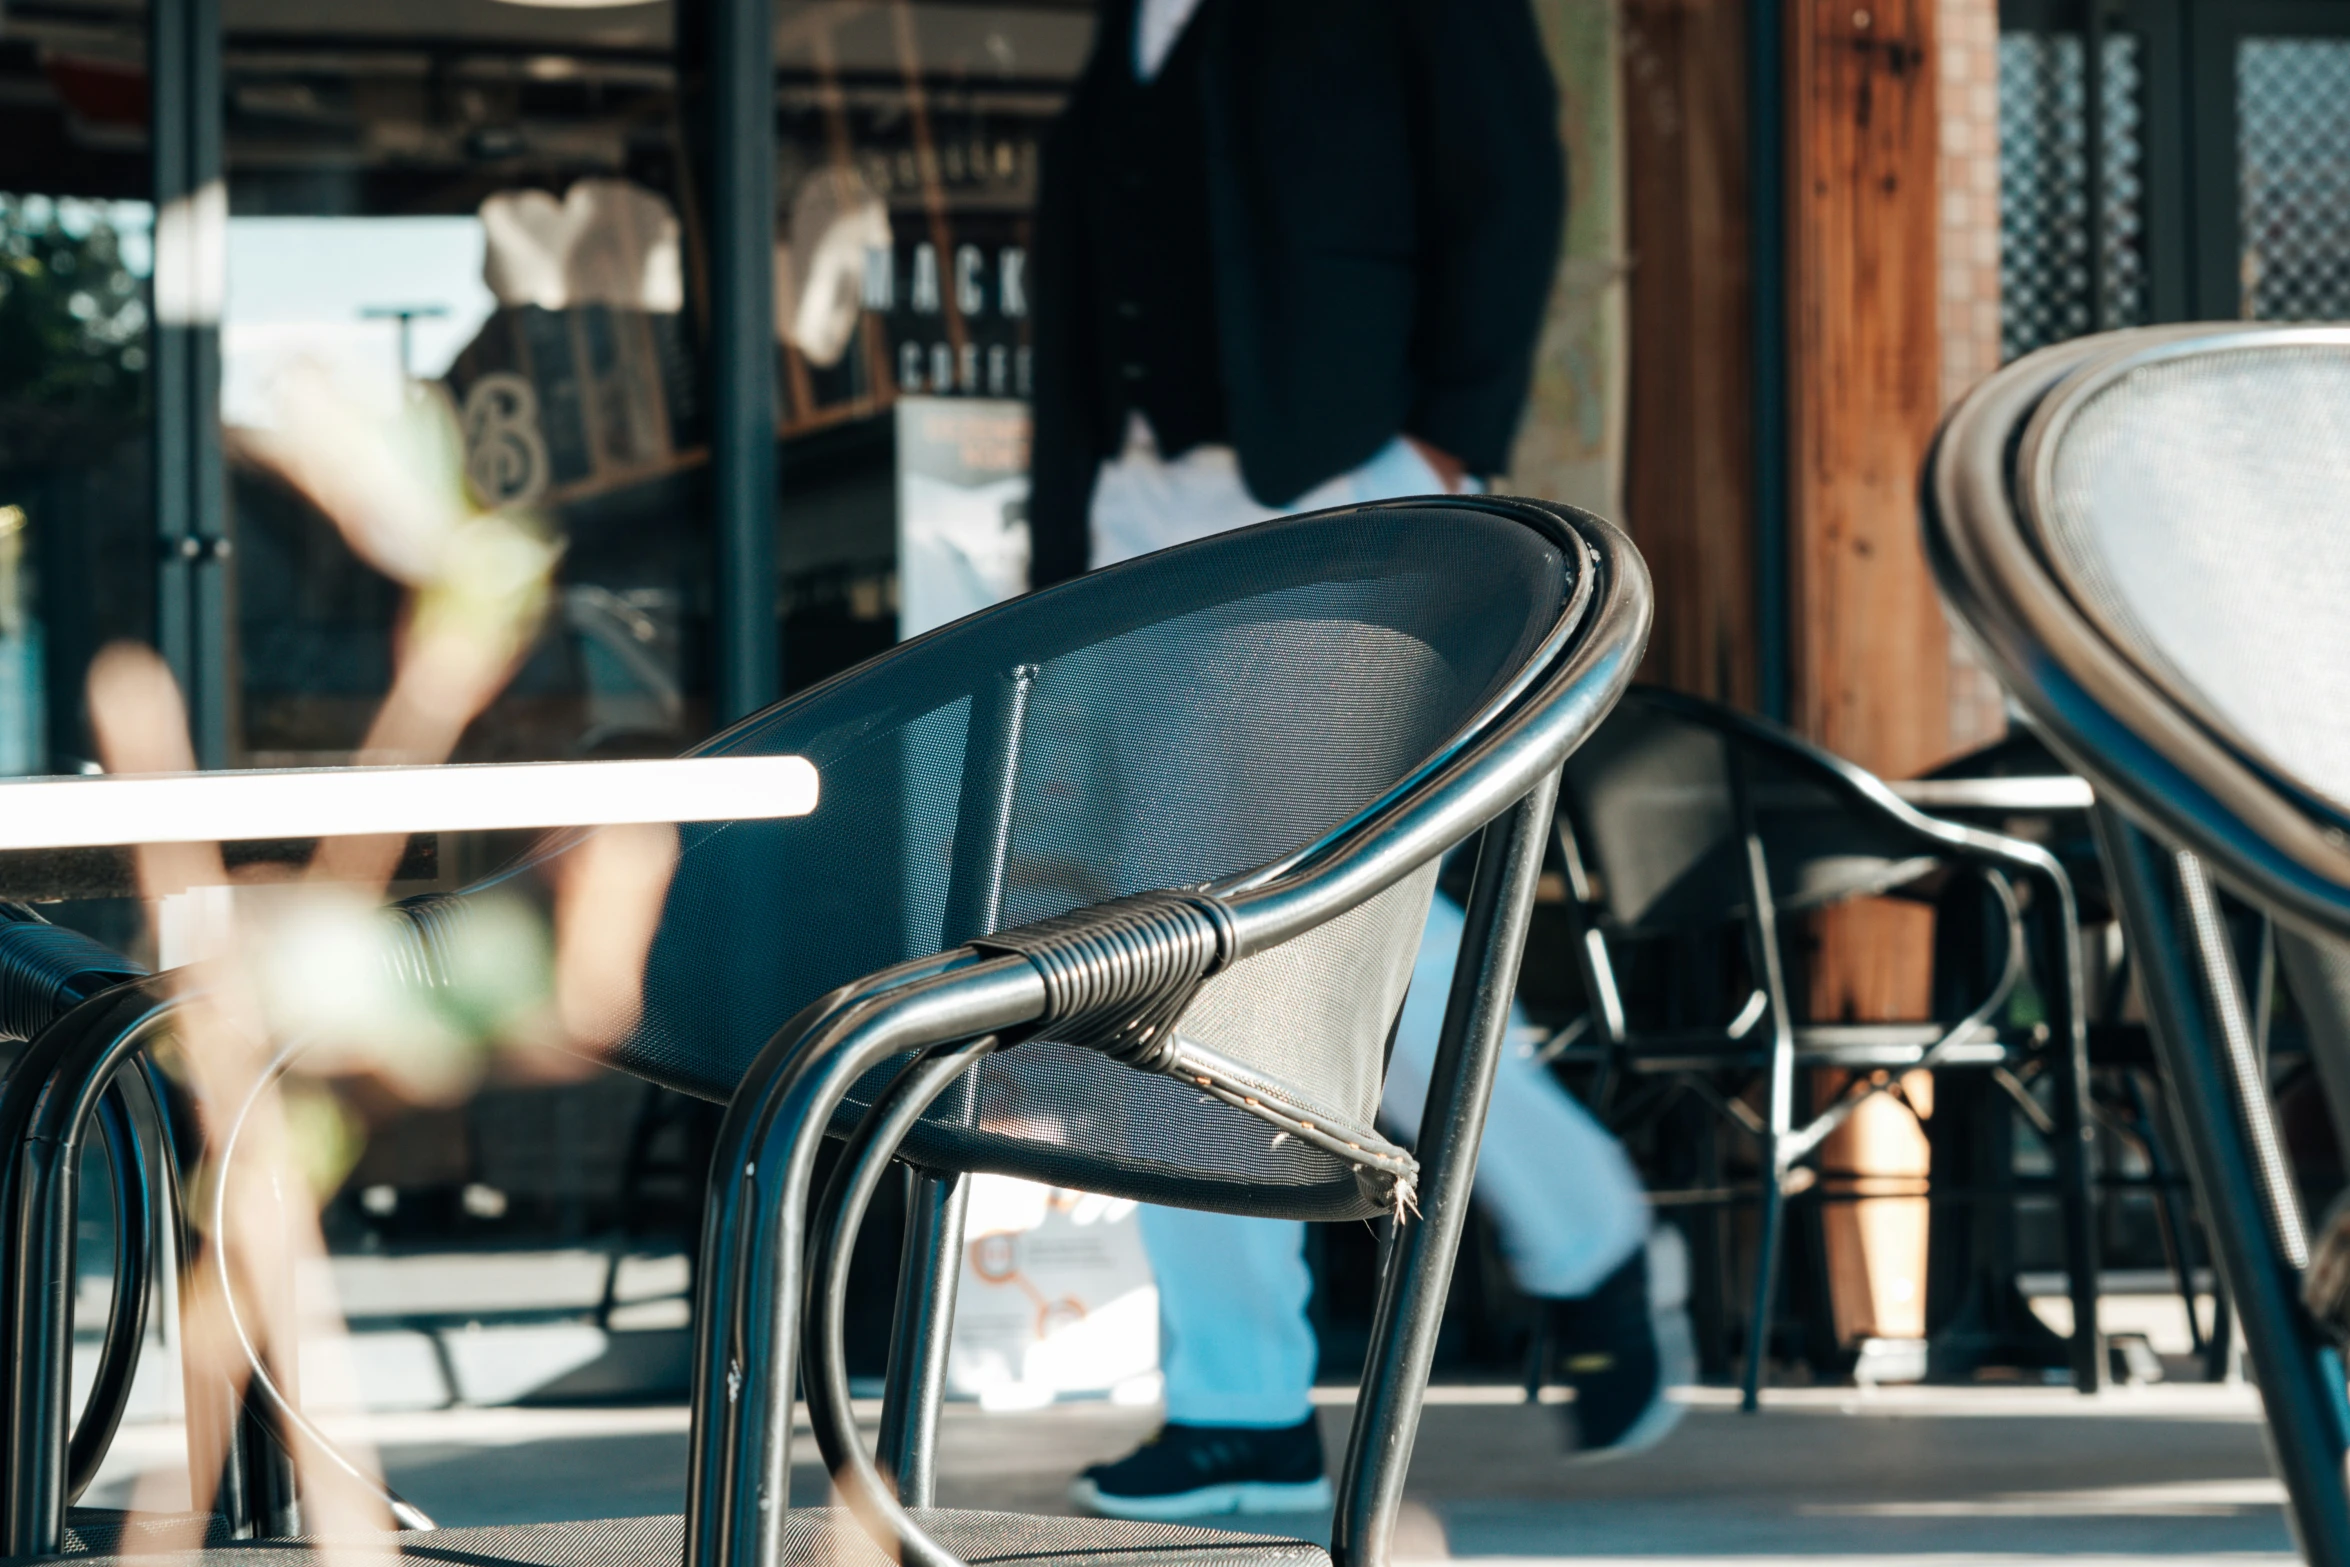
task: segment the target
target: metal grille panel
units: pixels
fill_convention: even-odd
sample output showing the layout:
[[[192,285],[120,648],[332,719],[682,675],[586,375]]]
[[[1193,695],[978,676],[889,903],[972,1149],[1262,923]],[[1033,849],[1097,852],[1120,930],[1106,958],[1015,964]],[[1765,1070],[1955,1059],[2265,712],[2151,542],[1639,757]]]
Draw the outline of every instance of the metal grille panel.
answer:
[[[2102,51],[2103,256],[2104,320],[2098,321],[2091,278],[2084,44],[2077,33],[2003,32],[1999,55],[2002,263],[2002,352],[2006,360],[2096,329],[2141,324],[2148,318],[2140,40],[2126,32],[2106,35]]]
[[[2350,319],[2350,112],[2350,40],[2323,38],[2247,38],[2237,53],[2243,313],[2247,318],[2288,321]]]

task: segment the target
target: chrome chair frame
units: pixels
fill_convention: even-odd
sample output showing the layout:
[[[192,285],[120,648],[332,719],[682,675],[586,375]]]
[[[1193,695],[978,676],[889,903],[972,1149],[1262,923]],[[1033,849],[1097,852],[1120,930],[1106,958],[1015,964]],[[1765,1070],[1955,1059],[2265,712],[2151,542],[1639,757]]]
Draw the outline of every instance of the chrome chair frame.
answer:
[[[2022,359],[1978,387],[1948,416],[1927,466],[1923,490],[1927,553],[1952,612],[2051,749],[2095,784],[2099,844],[2121,912],[2219,1267],[2244,1330],[2301,1551],[2313,1562],[2350,1563],[2350,1412],[2342,1356],[2298,1300],[2309,1237],[2261,1071],[2249,1001],[2222,918],[2219,883],[2288,925],[2336,938],[2350,934],[2350,839],[2333,812],[2274,778],[2147,675],[2074,601],[2037,546],[2031,514],[2070,416],[2119,376],[2156,362],[2229,349],[2318,344],[2350,352],[2350,328],[2226,325],[2141,329],[2073,341]]]
[[[1343,1471],[1331,1550],[1337,1567],[1386,1567],[1416,1420],[1468,1201],[1476,1154],[1564,759],[1622,695],[1645,647],[1652,605],[1646,568],[1618,529],[1583,513],[1535,502],[1458,497],[1416,504],[1487,510],[1541,531],[1580,564],[1554,630],[1514,680],[1418,771],[1318,841],[1259,869],[1197,891],[1220,910],[1224,964],[1284,942],[1363,903],[1470,836],[1481,835],[1475,884],[1418,1148],[1417,1216],[1388,1227],[1372,1354]],[[908,1057],[891,1091],[865,1118],[842,1167],[864,1173],[826,1201],[824,1219],[848,1230],[920,1107],[988,1049],[1009,1047],[1048,1019],[1054,993],[1032,957],[964,946],[880,972],[816,1001],[774,1036],[729,1103],[710,1180],[699,1275],[686,1543],[689,1567],[777,1567],[785,1545],[791,1423],[804,1305],[845,1259],[845,1248],[822,1246],[809,1210],[816,1152],[852,1084],[881,1063]],[[810,1360],[805,1377],[825,1454],[859,1521],[898,1559],[938,1567],[954,1562],[904,1510],[930,1498],[963,1179],[918,1172],[884,1418],[886,1477],[840,1428],[846,1400],[836,1356]],[[67,1320],[30,1309],[10,1323],[26,1392],[8,1402],[10,1452],[57,1445]],[[117,1018],[100,996],[50,1026],[93,1041],[44,1075],[37,1091],[82,1102],[136,1056],[154,1021],[144,1004]],[[35,1296],[71,1267],[70,1176],[18,1195],[5,1216],[18,1300]],[[245,1452],[230,1431],[191,1458],[237,1470],[245,1516],[228,1520],[238,1533],[280,1534],[299,1528],[298,1504],[282,1490],[283,1456]],[[64,1541],[62,1469],[39,1464],[4,1521],[7,1554],[53,1554]],[[973,936],[989,928],[995,877],[983,863],[949,895]],[[285,1409],[258,1411],[273,1447],[306,1439]],[[1004,739],[1017,746],[1020,681],[1006,683]],[[1081,938],[1097,909],[1047,923]],[[1138,1007],[1163,999],[1144,986],[1119,1000]],[[966,810],[989,791],[965,789]]]
[[[71,1509],[94,1477],[126,1411],[153,1301],[191,1303],[187,1290],[161,1290],[165,1256],[184,1266],[195,1252],[184,1194],[186,1159],[192,1152],[193,1107],[149,1052],[184,994],[167,976],[147,976],[113,985],[68,1010],[24,1048],[0,1088],[0,1144],[17,1150],[0,1177],[0,1330],[10,1348],[0,1406],[0,1552],[11,1556],[108,1548],[124,1516]],[[264,1407],[237,1407],[226,1377],[183,1365],[192,1492],[217,1486],[210,1540],[294,1531],[299,1520],[283,1438],[269,1435]],[[116,1208],[116,1245],[109,1313],[94,1382],[77,1417],[69,1405],[76,1239],[84,1156],[94,1137],[101,1141]],[[362,1483],[381,1488],[329,1446],[322,1453]],[[411,1525],[428,1521],[386,1490],[385,1499]]]
[[[1645,643],[1650,609],[1646,568],[1613,526],[1561,507],[1539,513],[1587,563],[1588,607],[1573,607],[1528,676],[1431,763],[1321,841],[1279,862],[1206,889],[1230,911],[1234,958],[1284,942],[1371,898],[1473,834],[1484,835],[1418,1150],[1418,1216],[1388,1229],[1371,1352],[1342,1474],[1331,1545],[1335,1567],[1387,1567],[1418,1412],[1468,1201],[1475,1158],[1555,802],[1558,768],[1625,690]],[[781,1558],[799,1313],[846,1254],[813,1234],[809,1211],[816,1149],[834,1112],[858,1078],[882,1063],[911,1053],[942,1071],[925,1082],[921,1066],[900,1073],[911,1107],[896,1125],[880,1103],[865,1121],[884,1159],[920,1107],[976,1056],[973,1041],[1020,1037],[1047,1017],[1048,994],[1034,962],[968,947],[893,968],[816,1002],[775,1036],[730,1105],[713,1171],[696,1338],[694,1431],[687,1518],[687,1567],[773,1567]],[[854,1514],[889,1552],[921,1567],[955,1567],[905,1509],[930,1488],[928,1472],[944,1333],[935,1320],[901,1318],[890,1385],[903,1403],[892,1424],[912,1465],[885,1478],[844,1427],[846,1398],[836,1354],[807,1365],[812,1415],[828,1463]],[[934,1245],[916,1298],[936,1300],[953,1255]],[[826,1206],[853,1221],[854,1198]],[[924,1223],[935,1242],[952,1224]]]

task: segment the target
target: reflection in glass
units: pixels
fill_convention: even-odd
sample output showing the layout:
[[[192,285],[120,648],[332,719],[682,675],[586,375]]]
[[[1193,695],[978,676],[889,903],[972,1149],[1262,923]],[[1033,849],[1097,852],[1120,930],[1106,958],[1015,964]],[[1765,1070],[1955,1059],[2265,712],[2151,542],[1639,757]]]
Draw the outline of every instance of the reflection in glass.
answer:
[[[0,196],[0,776],[70,769],[91,752],[80,730],[80,670],[97,646],[114,637],[147,635],[145,479],[148,350],[145,281],[152,268],[152,210],[145,202],[30,193]]]
[[[779,34],[785,78],[780,88],[778,318],[783,344],[785,528],[782,543],[787,676],[800,686],[910,636],[1026,589],[1027,412],[1031,375],[1028,260],[1040,141],[1090,43],[1090,16],[1063,8],[889,4],[792,11]]]
[[[219,324],[232,590],[232,765],[347,762],[366,740],[416,634],[414,597],[281,450],[327,397],[365,423],[454,432],[446,476],[469,513],[506,508],[560,549],[533,634],[486,710],[455,741],[459,761],[674,755],[710,731],[713,580],[700,348],[707,274],[698,253],[712,195],[693,188],[678,100],[675,7],[424,0],[393,6],[223,0],[226,289]],[[1091,8],[1058,0],[1012,5],[776,0],[775,207],[780,581],[787,683],[795,688],[1025,585],[1029,240],[1039,141],[1090,46]],[[146,14],[135,2],[57,0],[0,11],[0,191],[0,260],[0,772],[74,768],[98,754],[85,721],[85,673],[108,641],[154,642],[156,555],[147,358],[151,233]],[[460,1108],[387,1111],[372,1128],[325,1219],[333,1251],[482,1243],[575,1248],[588,1235],[618,1234],[630,1275],[678,1266],[714,1124],[705,1106],[601,1077],[560,1087],[503,1083]],[[675,1331],[683,1297],[645,1298],[593,1249],[574,1253],[600,1327]],[[464,884],[517,845],[452,838],[409,846],[394,893]],[[239,847],[227,863],[245,882],[287,871]],[[130,902],[107,939],[139,944],[150,912]]]

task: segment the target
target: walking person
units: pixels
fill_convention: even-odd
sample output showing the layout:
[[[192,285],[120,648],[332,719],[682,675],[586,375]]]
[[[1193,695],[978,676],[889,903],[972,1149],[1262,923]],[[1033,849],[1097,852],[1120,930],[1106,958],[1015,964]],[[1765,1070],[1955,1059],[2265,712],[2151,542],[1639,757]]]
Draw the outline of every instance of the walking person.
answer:
[[[1285,513],[1412,495],[1474,491],[1502,468],[1521,413],[1564,220],[1565,180],[1552,83],[1528,0],[1103,0],[1093,55],[1045,149],[1036,233],[1032,576],[1037,585]],[[1148,1444],[1077,1479],[1072,1496],[1089,1512],[1146,1519],[1320,1508],[1331,1496],[1310,1399],[1316,1364],[1302,1223],[1151,1207],[1140,1218],[1159,1290],[1167,1423]],[[1684,1267],[1621,1149],[1539,1062],[1509,1053],[1499,1073],[1476,1183],[1520,1289],[1545,1301],[1570,1385],[1569,1447],[1585,1454],[1636,1450],[1663,1438],[1679,1415],[1668,1390],[1691,1373]],[[1463,921],[1458,905],[1435,898],[1396,1035],[1382,1118],[1406,1138],[1417,1131]]]

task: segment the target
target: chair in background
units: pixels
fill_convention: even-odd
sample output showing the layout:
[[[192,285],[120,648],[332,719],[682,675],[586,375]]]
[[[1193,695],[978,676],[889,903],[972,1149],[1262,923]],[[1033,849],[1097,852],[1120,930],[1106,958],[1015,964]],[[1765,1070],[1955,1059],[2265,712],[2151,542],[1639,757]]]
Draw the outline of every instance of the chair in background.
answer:
[[[1591,1010],[1584,1040],[1556,1053],[1596,1068],[1593,1094],[1602,1117],[1623,1128],[1692,1094],[1758,1143],[1759,1242],[1743,1381],[1744,1408],[1755,1409],[1771,1335],[1790,1179],[1870,1094],[1896,1090],[1901,1072],[1966,1068],[1989,1071],[2052,1142],[2075,1329],[2069,1360],[2075,1386],[2094,1392],[2103,1372],[2095,1328],[2096,1256],[2074,894],[2060,864],[2041,846],[1920,815],[1867,772],[1767,724],[1698,698],[1646,687],[1633,692],[1567,766],[1556,833],[1572,936]],[[1964,1015],[1920,1022],[1821,1023],[1800,1015],[1785,918],[1867,895],[1936,896],[1955,871],[1977,877],[1997,911],[2002,945]],[[1612,950],[1634,942],[1734,929],[1744,960],[1744,1001],[1686,1024],[1645,1025],[1631,1016]],[[1818,1067],[1850,1073],[1846,1088],[1816,1113],[1798,1112],[1798,1074]],[[1679,1000],[1717,986],[1716,973],[1673,973]],[[2042,1015],[2014,1005],[2027,972]],[[2043,1107],[2026,1080],[2045,1073],[2052,1093]],[[1716,1201],[1705,1193],[1665,1193],[1659,1203]],[[2019,882],[2041,901],[2028,920]],[[1760,1113],[1742,1095],[1760,1086]]]
[[[686,828],[636,1023],[610,1057],[623,1070],[728,1103],[702,1232],[691,1471],[685,1518],[426,1534],[407,1543],[476,1561],[762,1567],[840,1556],[945,1567],[959,1559],[1385,1565],[1562,763],[1620,696],[1646,640],[1649,588],[1637,554],[1606,524],[1559,507],[1481,499],[1398,503],[1273,522],[1138,560],[958,621],[735,726],[706,751],[801,754],[818,767],[824,800],[812,818]],[[1305,1219],[1389,1219],[1374,1340],[1341,1482],[1332,1548],[1206,1530],[933,1510],[936,1431],[966,1173],[995,1171],[1144,1200]],[[71,1268],[70,1196],[47,1174],[19,1178],[5,1251],[25,1260],[10,1295],[9,1554],[67,1547],[59,1265]],[[1417,1150],[1391,1144],[1374,1130],[1385,1056],[1443,853],[1475,836],[1480,845],[1464,940]],[[841,1353],[847,1262],[861,1216],[896,1159],[918,1170],[877,1463],[858,1444]],[[78,1106],[171,1026],[165,977],[48,1003],[41,1072],[11,1090]],[[282,1447],[341,1460],[255,1360],[253,1392],[268,1451],[200,1432],[194,1462],[246,1462],[247,1532],[298,1531]],[[406,904],[391,917],[404,973],[439,984],[479,905],[460,894]],[[848,1512],[787,1509],[795,1373]],[[514,891],[579,840],[564,836],[491,885]],[[827,1189],[810,1191],[819,1141],[844,1140]],[[91,1118],[65,1110],[56,1137],[82,1138]]]
[[[1979,386],[1949,415],[1926,473],[1928,553],[1950,606],[2047,743],[2096,787],[2099,839],[2221,1270],[2246,1336],[2301,1550],[2315,1563],[2350,1563],[2349,1411],[2339,1344],[2345,1255],[2339,1229],[2322,1236],[2317,1259],[2280,1138],[2221,887],[2281,923],[2289,969],[2302,953],[2335,972],[2350,929],[2350,532],[2350,328],[2228,325],[2136,330],[2083,339],[2025,358]],[[2322,972],[2302,981],[2314,1063],[2342,1104],[2350,1038],[2324,1016]]]

